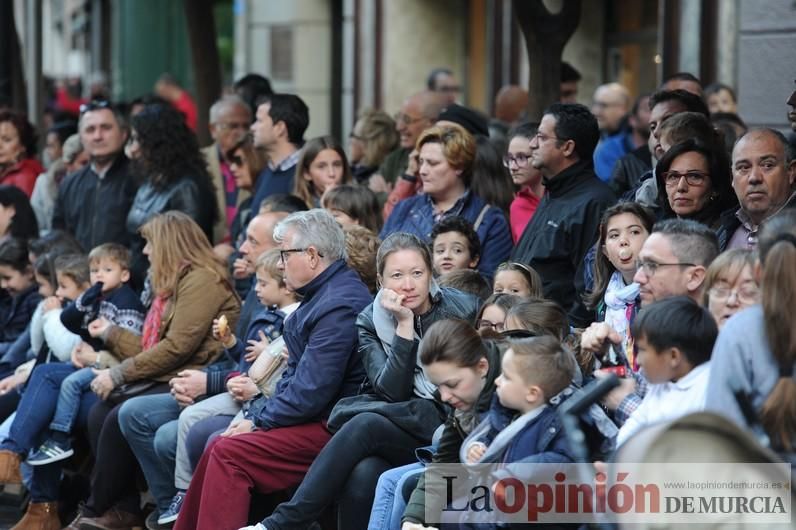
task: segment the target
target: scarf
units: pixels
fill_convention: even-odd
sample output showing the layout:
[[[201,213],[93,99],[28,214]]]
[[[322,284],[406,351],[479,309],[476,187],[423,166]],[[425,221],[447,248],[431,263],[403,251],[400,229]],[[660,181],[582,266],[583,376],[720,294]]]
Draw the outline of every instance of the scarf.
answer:
[[[372,305],[373,309],[373,320],[376,333],[388,358],[394,355],[392,347],[392,343],[396,333],[397,322],[391,313],[382,307],[381,301],[382,289],[377,294]],[[426,377],[418,357],[415,361],[413,393],[417,396],[426,399],[434,399],[434,394],[437,388]],[[433,299],[439,290],[436,282],[432,280],[429,296]],[[415,329],[414,338],[419,341],[422,340]]]
[[[159,335],[160,327],[167,300],[165,297],[158,295],[153,300],[144,322],[141,342],[143,352],[153,347],[159,340]]]
[[[636,301],[639,294],[640,287],[637,283],[625,284],[620,271],[615,271],[611,277],[604,298],[606,309],[604,321],[622,338],[618,352],[623,354],[629,365],[635,372],[638,368],[634,354],[633,339],[630,330],[630,324],[633,317]],[[613,347],[608,354],[609,361],[615,365],[623,361],[617,358],[617,353]]]

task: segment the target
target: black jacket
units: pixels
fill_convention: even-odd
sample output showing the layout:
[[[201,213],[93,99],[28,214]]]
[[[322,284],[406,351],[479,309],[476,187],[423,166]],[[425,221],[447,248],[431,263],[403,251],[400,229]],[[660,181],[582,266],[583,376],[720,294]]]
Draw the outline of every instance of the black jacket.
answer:
[[[211,242],[214,221],[213,210],[215,198],[202,193],[199,186],[194,178],[190,176],[184,176],[162,187],[153,185],[150,181],[143,183],[136,193],[126,221],[127,230],[131,243],[131,268],[134,278],[143,278],[148,268],[148,262],[143,253],[145,242],[138,232],[141,227],[150,219],[157,214],[173,210],[177,210],[186,214],[196,221]]]
[[[102,179],[93,170],[91,164],[80,170],[67,176],[59,188],[53,218],[53,228],[65,230],[73,234],[86,252],[103,243],[114,242],[129,247],[130,239],[125,226],[129,210],[136,192],[136,182],[131,173],[129,161],[122,153],[113,163]]]
[[[512,260],[528,264],[539,273],[543,281],[544,296],[557,302],[569,313],[570,323],[577,328],[588,324],[592,319],[582,300],[584,289],[584,258],[597,239],[600,220],[604,210],[615,202],[615,196],[608,186],[596,177],[590,161],[583,161],[572,166],[550,179],[544,178],[546,192],[537,210],[525,229],[512,255]]]
[[[734,207],[723,212],[720,217],[717,232],[720,253],[726,250],[732,238],[737,230],[742,224],[740,220],[737,216],[738,208]],[[792,209],[796,209],[796,192],[790,196],[790,197],[778,212]]]

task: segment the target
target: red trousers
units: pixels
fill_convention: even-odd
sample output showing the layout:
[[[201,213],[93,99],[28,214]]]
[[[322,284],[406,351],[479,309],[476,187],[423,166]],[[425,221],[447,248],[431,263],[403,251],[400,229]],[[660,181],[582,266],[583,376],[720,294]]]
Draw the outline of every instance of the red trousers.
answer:
[[[266,494],[290,488],[299,484],[315,458],[331,437],[324,424],[319,422],[297,426],[242,434],[227,438],[217,438],[205,451],[196,469],[173,530],[237,530],[247,525],[251,494],[254,490]]]

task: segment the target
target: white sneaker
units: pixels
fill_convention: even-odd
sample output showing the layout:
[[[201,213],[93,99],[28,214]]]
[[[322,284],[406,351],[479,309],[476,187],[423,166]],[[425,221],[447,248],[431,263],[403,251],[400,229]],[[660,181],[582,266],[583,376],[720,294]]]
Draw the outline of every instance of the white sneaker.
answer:
[[[244,527],[239,530],[267,530],[265,526],[261,523],[257,523],[256,525]]]

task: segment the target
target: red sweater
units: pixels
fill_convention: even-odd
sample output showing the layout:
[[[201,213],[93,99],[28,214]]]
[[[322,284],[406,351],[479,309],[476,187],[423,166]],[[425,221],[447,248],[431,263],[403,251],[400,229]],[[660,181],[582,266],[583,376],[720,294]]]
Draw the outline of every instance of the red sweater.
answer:
[[[530,221],[538,206],[541,198],[532,193],[527,185],[519,191],[510,205],[510,223],[513,240],[515,244],[520,238],[526,226]]]
[[[5,185],[13,185],[23,190],[29,198],[31,197],[37,177],[45,170],[36,159],[28,158],[21,161],[0,176],[0,184]]]
[[[197,124],[197,108],[195,103],[187,91],[182,91],[182,92],[178,100],[174,102],[174,107],[184,114],[185,116],[187,126],[193,131],[196,132]]]

